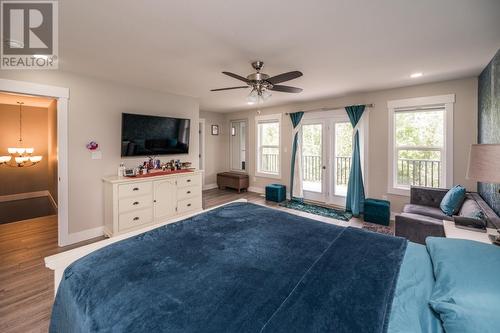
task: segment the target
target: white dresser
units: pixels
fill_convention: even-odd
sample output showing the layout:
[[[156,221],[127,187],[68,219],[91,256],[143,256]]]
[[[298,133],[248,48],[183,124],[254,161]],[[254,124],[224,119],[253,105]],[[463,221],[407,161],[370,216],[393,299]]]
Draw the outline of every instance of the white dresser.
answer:
[[[202,210],[202,180],[201,171],[186,172],[140,178],[133,178],[113,176],[103,178],[104,186],[105,210],[105,234],[110,237],[136,229],[166,221],[171,218]]]

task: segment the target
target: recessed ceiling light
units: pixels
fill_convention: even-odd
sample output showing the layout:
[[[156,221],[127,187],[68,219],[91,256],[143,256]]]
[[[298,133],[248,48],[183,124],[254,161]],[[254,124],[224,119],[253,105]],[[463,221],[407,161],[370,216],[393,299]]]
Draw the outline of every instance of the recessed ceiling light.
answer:
[[[412,78],[417,78],[423,76],[423,73],[421,72],[415,72],[417,73],[413,73],[409,76]]]

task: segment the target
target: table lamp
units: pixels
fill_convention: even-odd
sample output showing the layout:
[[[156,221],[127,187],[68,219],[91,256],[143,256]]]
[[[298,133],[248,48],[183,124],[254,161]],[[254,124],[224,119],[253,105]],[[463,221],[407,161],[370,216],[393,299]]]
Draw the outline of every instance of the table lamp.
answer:
[[[498,184],[500,184],[500,144],[472,144],[470,150],[468,168],[466,178],[480,182]],[[500,242],[500,236],[495,237],[491,235],[490,237],[494,243]]]

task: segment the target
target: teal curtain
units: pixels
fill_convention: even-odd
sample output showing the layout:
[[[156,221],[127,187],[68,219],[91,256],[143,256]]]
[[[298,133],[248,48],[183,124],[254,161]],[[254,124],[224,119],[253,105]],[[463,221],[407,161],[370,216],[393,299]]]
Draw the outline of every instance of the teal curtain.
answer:
[[[300,123],[301,120],[304,114],[304,112],[296,112],[294,113],[289,113],[290,117],[294,130],[294,137],[292,146],[291,159],[291,165],[290,188],[290,197],[293,201],[294,200],[293,191],[294,181],[295,165],[298,146],[299,132],[295,130]],[[298,198],[301,199],[303,198]]]
[[[357,129],[357,125],[365,109],[365,105],[356,105],[354,106],[349,106],[345,108],[355,132],[353,142],[353,149],[350,174],[349,177],[346,201],[346,210],[352,212],[353,216],[358,216],[364,212],[364,203],[365,197],[360,156],[360,151],[359,134]]]

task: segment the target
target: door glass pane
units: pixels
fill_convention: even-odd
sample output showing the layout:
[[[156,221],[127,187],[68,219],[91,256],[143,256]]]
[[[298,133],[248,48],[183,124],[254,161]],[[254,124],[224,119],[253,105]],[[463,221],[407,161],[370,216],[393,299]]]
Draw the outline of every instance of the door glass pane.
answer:
[[[340,196],[346,196],[347,191],[347,187],[351,165],[352,149],[352,142],[353,128],[349,122],[337,122],[334,127],[335,133],[335,162],[334,166],[335,182],[335,195]]]
[[[322,192],[322,128],[323,130],[322,124],[307,124],[302,126],[302,147],[303,169],[303,189],[307,191]]]

